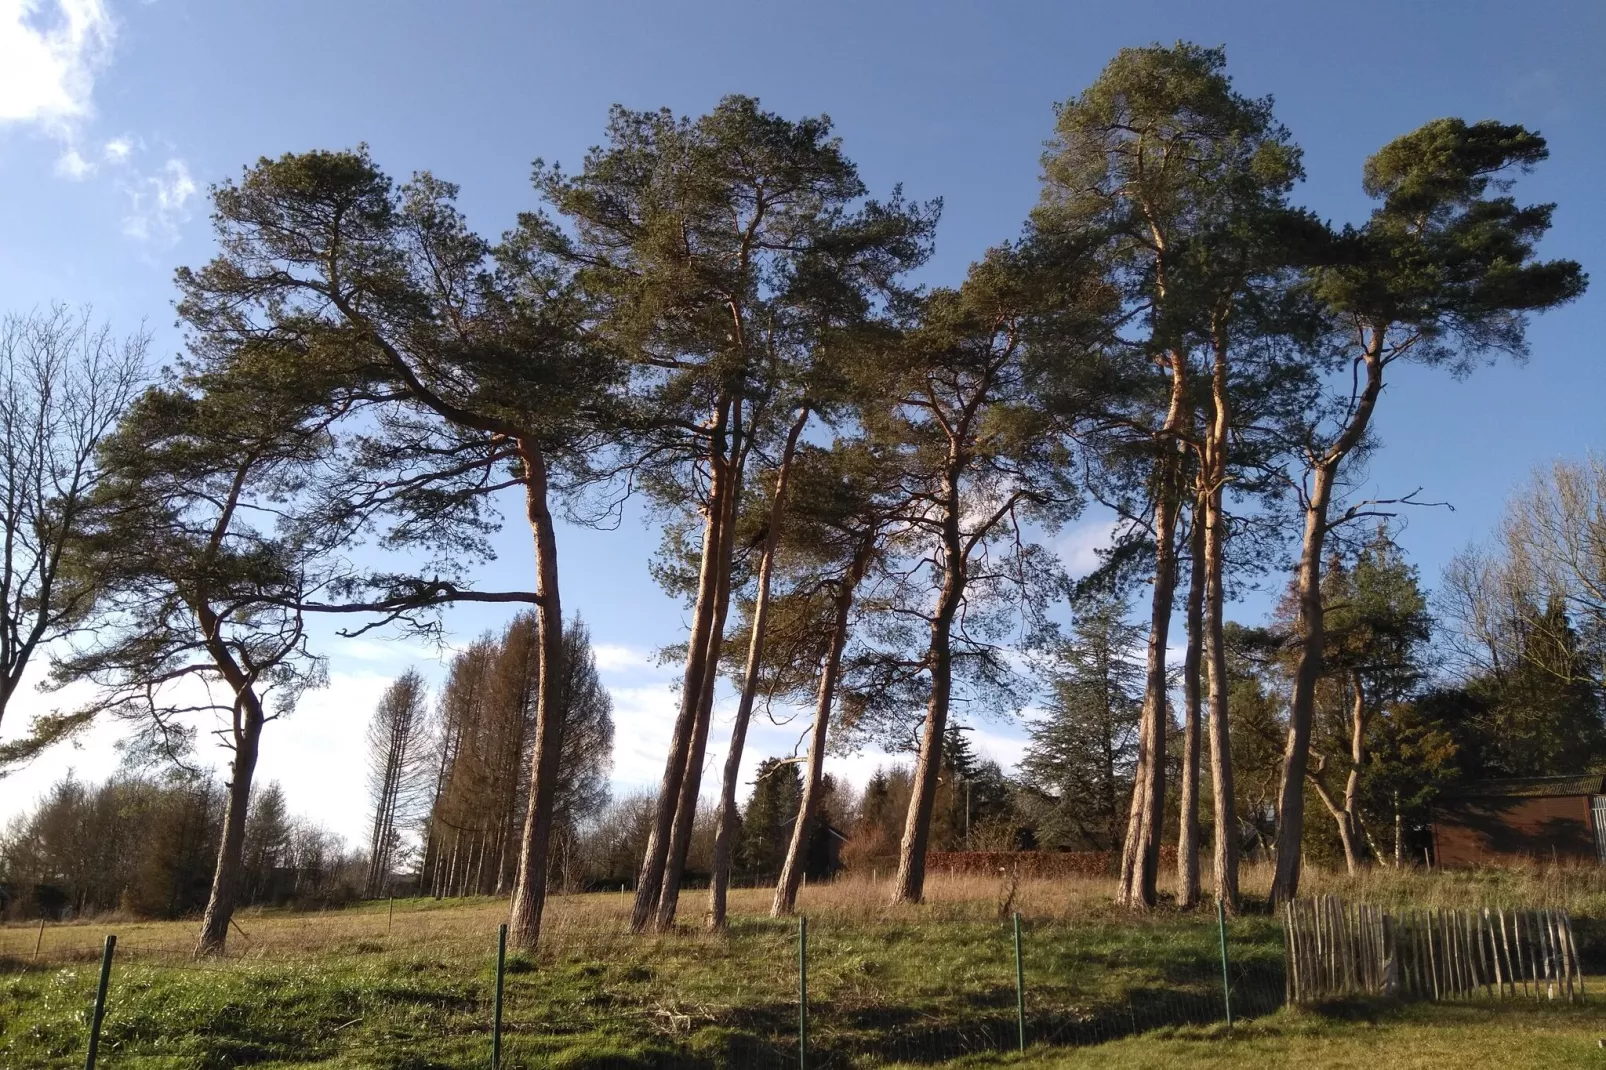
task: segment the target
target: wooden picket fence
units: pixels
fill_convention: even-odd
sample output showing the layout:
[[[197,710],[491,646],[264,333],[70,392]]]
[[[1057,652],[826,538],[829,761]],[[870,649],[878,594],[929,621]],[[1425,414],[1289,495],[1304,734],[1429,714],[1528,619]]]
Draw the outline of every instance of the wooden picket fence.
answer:
[[[1345,903],[1333,896],[1287,903],[1284,912],[1287,1000],[1292,1003],[1310,1003],[1352,995],[1375,995],[1424,1000],[1438,1000],[1477,994],[1575,1000],[1585,993],[1570,917],[1563,909],[1497,910],[1396,909]]]

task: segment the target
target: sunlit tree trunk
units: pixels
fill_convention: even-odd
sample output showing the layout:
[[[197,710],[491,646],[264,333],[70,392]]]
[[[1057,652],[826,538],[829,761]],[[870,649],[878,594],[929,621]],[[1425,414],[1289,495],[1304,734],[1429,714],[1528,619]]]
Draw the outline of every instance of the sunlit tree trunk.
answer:
[[[867,544],[859,552],[847,573],[840,580],[835,600],[829,647],[821,672],[801,800],[788,850],[784,860],[771,910],[772,916],[785,916],[793,911],[806,864],[805,856],[808,840],[819,805],[829,725],[855,589],[868,559],[869,548]]]
[[[1204,534],[1205,495],[1202,486],[1192,504],[1190,526],[1190,584],[1186,605],[1186,651],[1183,670],[1184,711],[1183,749],[1179,805],[1179,827],[1177,851],[1177,900],[1179,908],[1190,909],[1198,903],[1200,895],[1199,828],[1198,810],[1200,769],[1202,616],[1205,589]]]
[[[677,910],[680,885],[692,838],[720,661],[730,596],[730,576],[734,545],[736,508],[741,494],[741,465],[733,460],[734,475],[726,498],[724,515],[720,523],[717,565],[718,580],[714,618],[710,627],[697,715],[682,777],[657,912],[657,927],[664,930],[672,928]],[[740,433],[739,403],[738,414],[733,423],[733,456]]]
[[[1231,414],[1225,336],[1218,331],[1211,382],[1212,412],[1204,446],[1205,509],[1203,519],[1202,566],[1205,578],[1205,656],[1209,707],[1208,728],[1212,775],[1214,825],[1213,872],[1216,899],[1228,913],[1236,913],[1239,903],[1239,856],[1234,777],[1229,726],[1229,694],[1224,629],[1224,581],[1227,528],[1224,503]]]
[[[739,818],[737,802],[741,761],[747,732],[756,698],[763,655],[774,557],[781,537],[790,471],[799,438],[809,417],[807,406],[800,409],[788,433],[777,474],[768,527],[758,575],[748,653],[741,694],[723,772],[721,795],[716,821],[710,888],[709,927],[720,930],[725,926],[732,849]]]
[[[952,677],[951,628],[964,594],[967,564],[960,529],[960,507],[958,491],[960,464],[951,456],[943,487],[946,510],[942,532],[945,574],[930,627],[928,657],[931,691],[902,839],[892,901],[897,902],[920,902],[922,898],[927,848],[951,697]]]
[[[1296,898],[1300,877],[1304,808],[1304,789],[1308,765],[1316,686],[1322,671],[1325,638],[1323,601],[1321,592],[1322,564],[1334,486],[1341,463],[1363,438],[1382,386],[1384,337],[1381,329],[1373,330],[1362,359],[1366,379],[1342,432],[1332,445],[1312,462],[1312,481],[1305,497],[1305,525],[1296,585],[1298,654],[1289,713],[1289,726],[1279,787],[1275,871],[1271,894],[1274,905],[1289,902]]]
[[[210,893],[204,914],[196,950],[196,956],[220,954],[224,951],[233,912],[237,905],[247,816],[264,718],[260,703],[252,690],[247,688],[237,691],[234,709],[235,724],[232,739],[234,752],[220,844]]]
[[[653,920],[657,911],[683,779],[702,696],[710,632],[713,625],[721,578],[718,563],[729,484],[734,473],[726,447],[731,400],[725,397],[718,405],[709,456],[710,474],[709,496],[705,506],[705,520],[698,591],[681,690],[680,706],[654,810],[654,817],[637,882],[631,921],[632,932],[643,932]]]
[[[519,457],[524,470],[527,513],[536,544],[537,641],[540,649],[535,740],[531,758],[532,770],[508,932],[515,947],[533,949],[537,944],[546,893],[549,845],[558,766],[562,746],[564,711],[562,703],[563,659],[563,628],[555,531],[549,504],[545,456],[529,442],[519,442]]]
[[[1143,909],[1154,907],[1157,899],[1156,885],[1165,796],[1165,748],[1168,723],[1168,686],[1166,656],[1176,583],[1176,528],[1181,506],[1179,436],[1187,421],[1187,353],[1178,349],[1170,354],[1171,393],[1169,410],[1157,441],[1154,520],[1155,566],[1146,667],[1145,695],[1140,724],[1136,772],[1116,898],[1117,903]]]

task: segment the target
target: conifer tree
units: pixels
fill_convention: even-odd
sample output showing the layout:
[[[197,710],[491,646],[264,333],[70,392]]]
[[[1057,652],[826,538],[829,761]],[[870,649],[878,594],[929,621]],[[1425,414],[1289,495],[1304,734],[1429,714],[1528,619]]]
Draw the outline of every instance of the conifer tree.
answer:
[[[796,763],[770,757],[759,764],[755,778],[753,790],[742,817],[742,835],[738,855],[741,868],[747,879],[762,883],[776,880],[783,864],[802,794],[802,779]]]
[[[1334,528],[1377,509],[1372,503],[1355,503],[1334,515],[1335,495],[1344,465],[1364,444],[1389,366],[1401,360],[1464,369],[1493,354],[1524,354],[1528,315],[1566,303],[1583,292],[1587,279],[1576,262],[1537,260],[1537,244],[1550,226],[1554,205],[1520,206],[1508,192],[1513,175],[1530,170],[1549,155],[1544,139],[1523,126],[1446,118],[1433,121],[1389,143],[1364,164],[1363,190],[1379,202],[1365,225],[1339,234],[1330,264],[1313,271],[1312,290],[1330,318],[1331,335],[1346,386],[1328,407],[1332,418],[1311,425],[1301,445],[1305,474],[1296,487],[1305,518],[1297,576],[1299,654],[1291,689],[1288,732],[1279,793],[1279,826],[1272,897],[1278,904],[1294,899],[1299,885],[1305,790],[1317,688],[1326,644],[1321,588],[1327,536]]]
[[[420,816],[417,811],[429,773],[427,693],[423,678],[414,670],[409,670],[388,686],[371,721],[368,732],[370,797],[374,806],[369,848],[369,869],[365,890],[370,897],[382,896],[391,875],[400,833],[413,825]]]
[[[1044,240],[1063,241],[1082,234],[1097,242],[1103,271],[1120,296],[1123,328],[1105,339],[1102,365],[1118,388],[1102,395],[1105,467],[1117,477],[1123,512],[1141,527],[1154,556],[1144,713],[1117,900],[1141,909],[1154,905],[1165,794],[1168,679],[1165,658],[1178,574],[1177,538],[1187,490],[1187,450],[1199,451],[1209,470],[1201,478],[1204,494],[1205,562],[1221,562],[1222,525],[1208,517],[1224,482],[1226,429],[1231,420],[1224,388],[1214,391],[1217,403],[1208,434],[1200,441],[1194,348],[1208,340],[1216,354],[1211,378],[1226,387],[1227,331],[1250,279],[1261,272],[1266,217],[1298,174],[1298,152],[1271,116],[1270,101],[1249,99],[1231,88],[1223,50],[1181,44],[1122,50],[1087,90],[1059,108],[1055,139],[1044,159],[1045,186],[1032,225]],[[1220,775],[1228,757],[1224,708],[1213,720],[1211,753]]]
[[[1039,845],[1114,850],[1122,836],[1121,818],[1131,787],[1143,693],[1142,630],[1125,622],[1127,607],[1120,598],[1092,596],[1078,605],[1072,635],[1050,662],[1050,700],[1045,716],[1029,727],[1030,742],[1020,765],[1023,784],[1048,803],[1036,820]]]
[[[672,926],[697,799],[728,608],[736,521],[752,449],[795,410],[798,375],[822,328],[865,319],[885,296],[896,293],[898,277],[927,258],[937,205],[906,205],[897,190],[886,202],[865,201],[866,189],[823,117],[793,121],[762,110],[753,98],[732,96],[696,120],[661,112],[612,111],[606,145],[593,150],[574,176],[543,168],[537,178],[551,207],[571,225],[567,230],[532,219],[526,225],[551,255],[572,266],[597,315],[597,331],[628,364],[630,400],[619,460],[666,505],[699,509],[702,531],[680,705],[658,797],[659,812],[638,880],[632,926]]]
[[[552,484],[569,468],[585,468],[590,413],[599,407],[612,373],[605,352],[585,346],[578,323],[584,316],[563,275],[525,227],[494,246],[471,231],[455,204],[457,188],[426,173],[397,188],[361,148],[348,152],[310,152],[263,160],[212,191],[220,254],[204,267],[179,271],[180,314],[194,334],[193,346],[224,356],[244,339],[267,340],[280,347],[287,375],[309,370],[339,377],[351,392],[352,413],[372,414],[366,472],[355,472],[334,504],[359,519],[392,518],[392,543],[436,552],[419,571],[353,577],[349,608],[387,612],[392,620],[418,622],[417,609],[463,599],[535,603],[541,656],[530,797],[517,852],[517,879],[509,926],[516,946],[535,946],[544,902],[552,792],[562,727],[555,718],[563,629]],[[488,495],[508,486],[520,488],[534,546],[534,591],[469,593],[461,583],[461,563],[487,551]]]

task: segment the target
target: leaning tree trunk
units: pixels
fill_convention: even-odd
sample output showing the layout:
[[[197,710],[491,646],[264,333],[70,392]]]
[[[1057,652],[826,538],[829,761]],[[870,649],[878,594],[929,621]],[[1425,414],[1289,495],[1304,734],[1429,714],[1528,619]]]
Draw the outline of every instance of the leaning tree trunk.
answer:
[[[942,750],[952,688],[952,624],[965,591],[966,567],[960,530],[956,471],[950,471],[944,493],[948,507],[943,530],[946,573],[931,625],[927,662],[931,676],[931,693],[899,855],[899,863],[894,885],[893,902],[919,903],[922,899],[926,857],[933,808],[942,761]]]
[[[1274,906],[1294,901],[1300,878],[1304,807],[1304,792],[1317,681],[1321,673],[1325,638],[1321,591],[1322,561],[1334,483],[1341,463],[1363,438],[1383,385],[1384,329],[1373,325],[1362,359],[1367,379],[1337,440],[1312,464],[1313,482],[1305,503],[1305,528],[1296,587],[1298,655],[1289,712],[1289,726],[1279,787],[1275,871],[1270,897]]]
[[[1166,653],[1176,580],[1175,529],[1181,506],[1175,485],[1175,459],[1167,458],[1163,463],[1160,491],[1155,513],[1156,564],[1147,655],[1145,697],[1140,720],[1136,774],[1122,858],[1117,903],[1145,909],[1155,906],[1161,828],[1163,823],[1165,794],[1165,743],[1168,718]]]
[[[777,917],[792,913],[805,869],[805,854],[813,820],[818,810],[829,725],[854,593],[868,555],[866,547],[856,558],[841,580],[835,601],[829,649],[823,665],[817,693],[816,712],[811,734],[807,768],[798,812],[772,904],[771,915]]]
[[[1340,800],[1334,797],[1323,780],[1325,756],[1318,756],[1316,768],[1308,773],[1308,778],[1318,797],[1328,810],[1334,821],[1345,857],[1347,873],[1354,876],[1358,868],[1358,855],[1355,841],[1357,830],[1351,814],[1345,810]]]
[[[720,401],[709,459],[711,476],[706,512],[698,592],[681,691],[681,701],[654,810],[654,817],[639,874],[631,921],[632,932],[644,932],[657,912],[684,772],[686,768],[702,694],[709,633],[713,623],[719,587],[718,551],[730,468],[725,452],[725,428],[729,413],[729,399]]]
[[[1341,800],[1331,798],[1319,777],[1313,777],[1312,781],[1335,821],[1344,853],[1347,873],[1353,876],[1360,870],[1360,857],[1359,841],[1363,836],[1359,810],[1360,775],[1365,759],[1366,701],[1363,683],[1357,673],[1351,675],[1353,688],[1351,722],[1350,759]]]
[[[1297,582],[1297,629],[1300,642],[1278,800],[1279,820],[1275,846],[1275,873],[1271,891],[1274,905],[1293,901],[1300,877],[1304,808],[1304,788],[1307,774],[1316,685],[1322,669],[1324,639],[1324,611],[1320,589],[1322,556],[1327,532],[1326,516],[1333,483],[1332,467],[1318,467],[1309,500]]]
[[[724,766],[720,802],[716,817],[710,889],[709,928],[724,929],[726,921],[731,855],[738,822],[737,795],[745,739],[756,698],[763,656],[774,558],[781,536],[791,466],[800,435],[809,417],[810,409],[802,407],[788,432],[777,475],[769,522],[758,574],[749,645],[742,690]]]
[[[717,563],[719,578],[714,617],[709,633],[703,681],[693,733],[682,778],[662,883],[656,923],[660,930],[672,930],[677,910],[680,885],[689,852],[699,798],[701,779],[723,644],[724,628],[729,606],[731,565],[733,554],[736,504],[740,496],[740,468],[738,464],[720,531],[721,541]]]
[[[542,452],[521,441],[518,451],[525,474],[527,515],[535,536],[537,581],[537,640],[539,647],[536,724],[526,814],[520,845],[509,927],[514,946],[533,950],[538,942],[546,892],[549,846],[565,717],[562,694],[565,677],[563,631],[554,522],[548,503],[547,469]]]
[[[247,816],[264,718],[260,703],[255,693],[246,687],[236,693],[236,729],[234,733],[234,754],[221,838],[212,885],[195,952],[197,956],[223,954],[233,913],[237,905]]]
[[[1180,909],[1192,909],[1200,899],[1200,876],[1199,853],[1200,834],[1198,814],[1200,759],[1202,613],[1205,589],[1204,534],[1205,494],[1196,494],[1191,513],[1190,550],[1190,585],[1186,606],[1186,650],[1183,673],[1184,705],[1183,753],[1181,777],[1177,855],[1177,902]]]

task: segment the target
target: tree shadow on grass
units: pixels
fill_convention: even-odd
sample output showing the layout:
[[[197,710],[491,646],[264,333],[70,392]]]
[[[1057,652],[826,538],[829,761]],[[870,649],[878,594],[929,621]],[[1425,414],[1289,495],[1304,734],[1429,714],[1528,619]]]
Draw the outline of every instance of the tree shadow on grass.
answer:
[[[994,986],[939,1008],[909,1004],[823,1001],[809,1006],[809,1066],[821,1070],[879,1065],[884,1063],[933,1064],[971,1055],[1014,1051],[1021,1041],[1013,986]],[[630,1022],[553,1024],[529,1030],[545,1057],[528,1064],[589,1070],[635,1070],[646,1067],[685,1070],[785,1067],[797,1066],[798,1008],[794,1002],[737,1007],[712,1015],[682,1037],[643,1039]],[[1132,988],[1119,999],[1058,1006],[1028,1001],[1025,1041],[1030,1045],[1077,1046],[1100,1043],[1166,1027],[1221,1024],[1224,1017],[1221,989],[1156,986]],[[1239,1017],[1259,1017],[1282,1005],[1282,973],[1258,970],[1235,981],[1234,1010]],[[619,1029],[623,1035],[615,1041],[606,1030]]]

